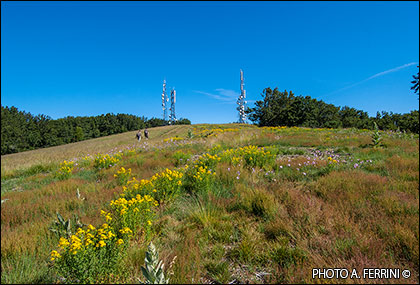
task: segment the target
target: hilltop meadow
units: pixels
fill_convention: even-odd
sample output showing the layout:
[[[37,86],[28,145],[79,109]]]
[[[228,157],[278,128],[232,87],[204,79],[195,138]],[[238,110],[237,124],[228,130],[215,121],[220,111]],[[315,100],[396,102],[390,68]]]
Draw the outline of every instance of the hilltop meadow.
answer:
[[[401,132],[346,128],[260,127],[242,124],[166,126],[150,128],[150,139],[137,142],[134,131],[52,147],[5,155],[1,159],[1,283],[144,283],[156,277],[175,283],[419,283],[419,135]],[[364,268],[397,268],[410,271],[410,278],[386,279],[325,279],[312,278],[312,268],[337,268],[356,269],[361,276]],[[165,264],[161,272],[150,273],[158,268],[157,259]],[[149,248],[151,241],[156,251]]]

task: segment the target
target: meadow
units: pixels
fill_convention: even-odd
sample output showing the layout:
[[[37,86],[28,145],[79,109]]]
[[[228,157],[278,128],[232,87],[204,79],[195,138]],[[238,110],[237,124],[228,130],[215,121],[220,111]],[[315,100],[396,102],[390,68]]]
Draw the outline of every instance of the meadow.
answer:
[[[154,245],[164,265],[164,277],[173,283],[419,283],[419,136],[415,134],[352,129],[318,129],[291,127],[259,127],[241,124],[160,126],[149,130],[151,139],[136,142],[135,131],[54,147],[1,156],[1,283],[146,283],[142,269],[150,241]],[[312,279],[312,268],[344,268],[361,272],[366,268],[397,268],[410,270],[411,277],[396,279]]]

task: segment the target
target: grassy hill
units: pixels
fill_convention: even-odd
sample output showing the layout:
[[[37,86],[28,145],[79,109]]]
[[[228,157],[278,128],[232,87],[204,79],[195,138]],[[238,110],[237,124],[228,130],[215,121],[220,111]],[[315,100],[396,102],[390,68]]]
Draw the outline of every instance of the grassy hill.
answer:
[[[71,144],[2,156],[1,163],[1,283],[52,283],[78,282],[133,283],[146,282],[141,270],[148,245],[152,241],[165,265],[165,275],[173,283],[389,283],[419,283],[419,136],[380,131],[376,144],[372,141],[373,131],[349,129],[263,128],[247,125],[215,125],[167,126],[150,129],[150,139],[136,142],[135,131]],[[363,279],[363,268],[397,268],[411,270],[409,279]],[[312,279],[312,268],[343,268],[357,270],[362,279]],[[69,228],[60,228],[57,212],[66,220],[71,219]]]

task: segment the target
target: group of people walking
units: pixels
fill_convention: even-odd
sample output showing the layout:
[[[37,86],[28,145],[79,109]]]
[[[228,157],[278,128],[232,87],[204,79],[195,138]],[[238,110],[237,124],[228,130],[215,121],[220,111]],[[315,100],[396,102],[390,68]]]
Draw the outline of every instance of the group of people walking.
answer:
[[[142,135],[141,130],[139,130],[136,135],[137,140],[140,141],[141,141]],[[147,129],[147,127],[144,131],[144,135],[147,140],[149,137],[149,133]]]

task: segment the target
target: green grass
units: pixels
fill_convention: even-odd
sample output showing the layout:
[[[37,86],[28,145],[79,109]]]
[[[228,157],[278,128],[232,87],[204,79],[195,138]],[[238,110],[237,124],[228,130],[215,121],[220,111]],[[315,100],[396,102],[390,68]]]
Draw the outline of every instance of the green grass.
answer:
[[[231,160],[216,163],[214,180],[209,184],[196,183],[191,176],[183,182],[180,194],[159,206],[148,237],[139,231],[131,241],[121,265],[123,269],[96,282],[117,283],[136,283],[144,280],[140,268],[143,264],[148,241],[153,240],[165,265],[165,275],[174,283],[228,283],[235,280],[241,283],[315,283],[311,276],[311,268],[353,268],[368,264],[381,268],[403,268],[411,270],[410,280],[391,280],[397,283],[419,283],[419,235],[419,136],[400,136],[384,135],[385,147],[371,148],[371,132],[352,129],[264,128],[236,124],[216,125],[203,125],[189,126],[168,126],[150,129],[150,140],[137,143],[132,132],[55,147],[2,156],[1,165],[2,206],[1,225],[2,283],[56,283],[60,277],[48,266],[50,251],[57,248],[57,238],[53,238],[48,229],[58,212],[67,218],[77,215],[84,224],[100,225],[104,221],[99,212],[109,206],[109,202],[119,197],[123,189],[114,176],[120,168],[130,169],[137,180],[148,179],[166,169],[181,171],[187,176],[184,166],[194,167],[195,159],[202,154],[220,155],[224,151],[251,145],[263,147],[276,157],[273,161],[262,157],[257,164],[247,158],[234,165]],[[107,169],[95,170],[92,160],[82,158],[97,153],[114,153],[119,151],[123,153],[121,161]],[[77,163],[69,179],[58,180],[54,175],[63,160],[73,160]],[[177,137],[187,138],[183,141],[165,142],[164,138]],[[363,280],[364,283],[377,283],[381,280]],[[188,130],[194,131],[193,137],[187,139]],[[351,280],[333,280],[338,283],[347,283]]]

